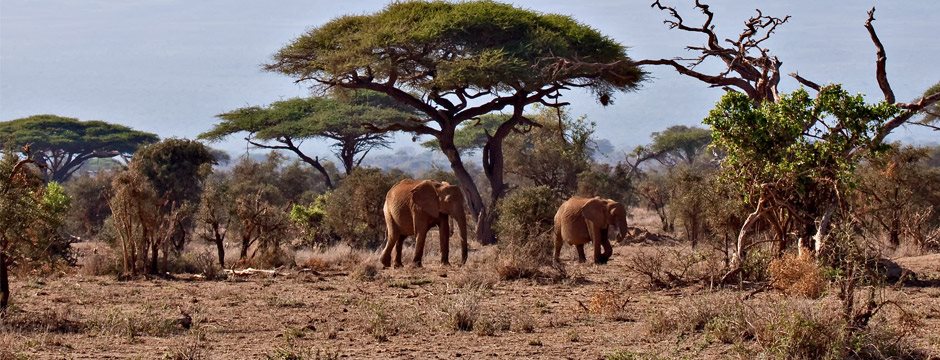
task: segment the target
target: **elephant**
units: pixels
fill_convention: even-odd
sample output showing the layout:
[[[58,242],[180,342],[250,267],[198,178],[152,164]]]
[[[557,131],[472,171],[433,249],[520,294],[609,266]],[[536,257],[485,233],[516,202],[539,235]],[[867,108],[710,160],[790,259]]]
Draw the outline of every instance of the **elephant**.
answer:
[[[464,195],[458,187],[449,183],[430,180],[405,179],[399,182],[388,191],[383,209],[387,228],[387,242],[381,257],[381,262],[385,268],[390,266],[392,251],[395,250],[395,267],[402,267],[402,250],[404,239],[409,236],[415,236],[416,244],[414,258],[414,267],[421,267],[427,232],[435,225],[439,226],[441,261],[442,265],[449,265],[449,238],[451,234],[449,218],[454,218],[458,226],[461,240],[461,264],[467,263],[468,249]]]
[[[627,233],[626,209],[621,203],[611,200],[597,197],[587,198],[575,196],[564,202],[559,208],[554,218],[554,261],[560,261],[559,257],[563,242],[574,245],[578,251],[579,262],[586,262],[584,244],[593,243],[595,264],[605,264],[612,255],[612,248],[608,235],[608,231],[611,226],[619,228],[619,240],[623,240]]]

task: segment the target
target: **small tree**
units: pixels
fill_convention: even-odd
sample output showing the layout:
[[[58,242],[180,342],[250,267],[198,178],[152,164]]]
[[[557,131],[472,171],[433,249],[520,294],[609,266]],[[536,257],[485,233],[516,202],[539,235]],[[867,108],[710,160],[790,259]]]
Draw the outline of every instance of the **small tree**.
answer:
[[[201,238],[216,245],[218,258],[220,267],[225,268],[225,242],[228,231],[231,226],[232,212],[230,200],[231,196],[228,182],[225,178],[227,174],[219,175],[210,175],[201,197],[199,209],[196,216],[198,233]]]
[[[86,121],[53,115],[37,115],[0,123],[0,140],[6,148],[30,145],[31,155],[41,170],[45,180],[63,183],[67,180],[89,159],[123,157],[128,158],[140,146],[156,142],[158,138],[155,134],[134,130],[125,126],[99,121]]]
[[[193,218],[202,190],[204,180],[211,170],[211,165],[215,163],[215,157],[206,145],[193,140],[172,138],[164,140],[140,149],[131,164],[129,171],[138,172],[149,181],[159,199],[160,207],[160,217],[167,225],[161,228],[168,239],[167,245],[171,244],[177,253],[181,252],[188,237],[188,233],[193,224]]]
[[[32,162],[29,157],[21,159],[10,151],[4,152],[0,167],[0,314],[5,314],[10,298],[9,269],[17,258],[24,244],[29,242],[27,235],[29,229],[36,220],[36,197],[35,193],[38,188],[27,165]]]
[[[529,118],[538,126],[529,130],[521,129],[507,138],[504,146],[507,151],[506,158],[506,170],[507,174],[521,179],[518,183],[528,182],[535,186],[546,186],[554,191],[559,198],[568,198],[577,191],[578,175],[590,168],[595,150],[593,138],[595,124],[584,117],[573,119],[566,113],[546,108]]]
[[[144,272],[148,263],[152,264],[151,272],[156,272],[156,253],[159,248],[157,230],[159,220],[160,204],[158,196],[147,178],[135,171],[124,171],[115,177],[113,185],[114,193],[109,202],[112,214],[111,218],[121,247],[124,272],[124,276],[135,276]],[[151,252],[154,259],[148,262]]]
[[[908,238],[923,248],[939,245],[930,243],[931,232],[940,231],[940,169],[929,167],[926,162],[927,149],[894,144],[887,152],[870,158],[858,171],[857,191],[850,200],[869,230],[874,233],[883,235],[892,247],[900,246],[902,237]]]
[[[872,105],[866,104],[861,94],[853,97],[836,85],[821,88],[816,98],[812,98],[804,89],[782,96],[778,102],[756,105],[744,94],[733,92],[727,93],[704,121],[713,127],[716,145],[728,153],[722,163],[725,179],[738,185],[745,201],[754,206],[739,234],[736,256],[740,260],[749,245],[746,240],[748,233],[754,225],[771,211],[784,208],[798,223],[800,249],[809,248],[817,252],[822,248],[830,230],[833,217],[839,209],[853,179],[854,171],[863,157],[884,150],[878,129],[900,111],[896,106],[883,102]]]

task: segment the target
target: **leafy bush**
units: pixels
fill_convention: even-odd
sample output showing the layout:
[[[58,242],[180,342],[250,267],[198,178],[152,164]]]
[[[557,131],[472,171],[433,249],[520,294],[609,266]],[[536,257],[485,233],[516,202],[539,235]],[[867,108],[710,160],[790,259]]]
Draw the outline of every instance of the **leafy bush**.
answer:
[[[336,237],[327,227],[325,223],[326,215],[326,196],[320,195],[309,205],[294,204],[291,208],[289,218],[296,228],[298,228],[301,239],[301,244],[308,246],[319,246],[328,245],[334,242]]]
[[[503,241],[511,239],[537,236],[552,229],[554,216],[561,202],[551,188],[545,186],[518,188],[499,201],[497,208],[499,216],[495,225],[496,232]]]
[[[65,190],[72,200],[72,205],[66,217],[66,228],[69,233],[81,237],[96,236],[106,220],[111,214],[108,199],[112,192],[111,184],[117,171],[100,171],[93,175],[86,175],[73,177],[64,184]]]
[[[329,229],[350,245],[355,247],[376,248],[382,245],[385,234],[385,223],[383,209],[385,197],[389,189],[406,176],[399,171],[387,172],[372,168],[358,168],[346,177],[335,190],[326,194],[323,200],[325,213],[324,223]]]

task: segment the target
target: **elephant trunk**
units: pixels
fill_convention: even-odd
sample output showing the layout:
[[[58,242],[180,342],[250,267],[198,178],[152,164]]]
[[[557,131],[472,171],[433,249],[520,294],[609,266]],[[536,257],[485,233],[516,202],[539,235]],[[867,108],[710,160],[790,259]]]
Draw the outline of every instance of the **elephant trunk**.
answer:
[[[628,225],[625,216],[617,219],[616,227],[618,228],[618,237],[617,235],[618,242],[623,242],[628,234]]]

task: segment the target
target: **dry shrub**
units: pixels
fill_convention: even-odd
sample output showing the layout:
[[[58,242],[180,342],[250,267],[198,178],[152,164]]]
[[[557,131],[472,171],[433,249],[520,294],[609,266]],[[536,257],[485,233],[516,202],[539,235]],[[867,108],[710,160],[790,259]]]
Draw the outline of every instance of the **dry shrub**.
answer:
[[[612,320],[623,321],[628,320],[627,307],[629,300],[617,292],[610,290],[600,290],[593,293],[586,307],[587,310],[590,314],[603,316]]]
[[[459,331],[473,331],[476,324],[480,316],[481,307],[480,302],[482,295],[481,290],[469,289],[463,289],[452,296],[448,304],[445,305],[444,311],[449,328]]]
[[[379,270],[378,266],[371,262],[363,262],[353,269],[349,276],[359,281],[373,281],[379,277]]]
[[[88,325],[84,322],[72,311],[71,307],[66,306],[61,308],[51,309],[46,309],[36,312],[28,312],[11,309],[4,315],[0,317],[0,330],[27,333],[56,333],[60,334],[73,333],[79,333],[87,329]]]
[[[789,254],[770,262],[768,270],[771,286],[791,296],[799,296],[811,299],[816,299],[822,296],[825,289],[826,283],[822,269],[816,263],[808,254],[804,253],[804,255]]]
[[[745,302],[732,293],[709,294],[679,302],[674,308],[654,313],[649,322],[651,335],[662,335],[676,333],[685,335],[702,334],[708,340],[731,344],[739,344],[742,350],[754,349],[757,353],[749,357],[784,359],[913,359],[924,358],[923,354],[911,345],[907,338],[911,324],[897,321],[887,314],[879,317],[877,325],[861,329],[853,328],[841,318],[838,302],[833,299],[814,301],[790,299],[762,299]]]
[[[510,328],[513,331],[521,333],[531,333],[535,331],[536,321],[534,317],[526,313],[519,313],[512,319]]]
[[[121,260],[116,253],[108,249],[97,249],[92,254],[81,257],[79,261],[80,273],[89,276],[100,276],[111,275],[118,276],[121,272]]]
[[[639,275],[643,278],[647,286],[654,289],[668,289],[687,286],[700,283],[710,283],[721,276],[720,271],[724,267],[718,257],[714,254],[697,250],[670,248],[648,248],[643,251],[634,252],[627,260],[626,266],[630,271]]]
[[[365,317],[367,321],[366,332],[379,342],[384,342],[388,341],[389,337],[398,334],[400,330],[399,319],[395,318],[382,304],[370,303],[366,305],[367,313]]]
[[[509,239],[499,245],[499,251],[492,260],[491,269],[493,269],[500,280],[534,279],[552,282],[559,282],[570,278],[569,273],[563,263],[553,261],[550,233],[546,232],[538,235]]]

